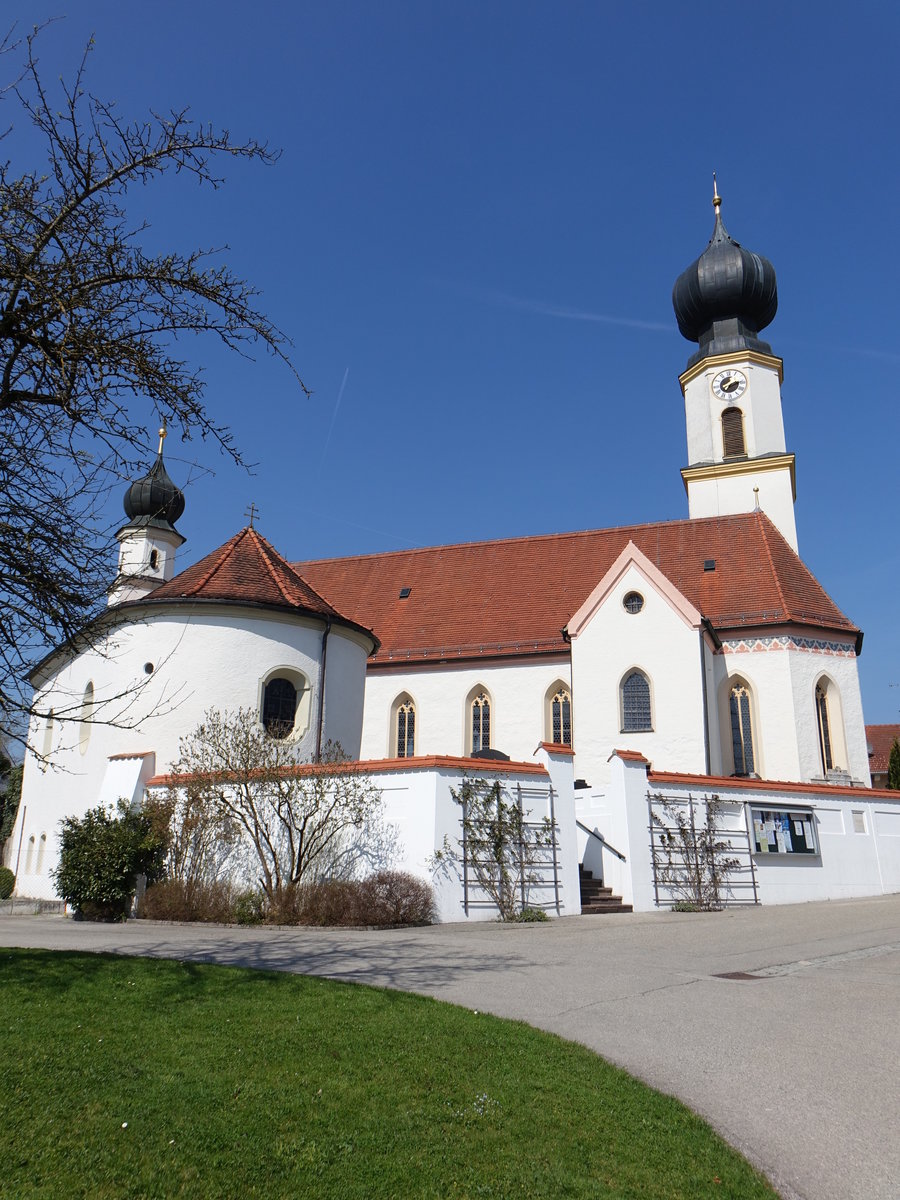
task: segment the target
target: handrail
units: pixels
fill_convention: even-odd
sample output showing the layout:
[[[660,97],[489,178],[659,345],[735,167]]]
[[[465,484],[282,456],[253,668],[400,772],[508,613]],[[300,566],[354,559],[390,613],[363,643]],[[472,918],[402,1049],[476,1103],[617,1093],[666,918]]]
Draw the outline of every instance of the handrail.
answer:
[[[576,822],[577,826],[590,836],[595,838],[608,850],[623,862],[627,862],[626,856],[614,847],[598,832],[589,828],[576,818]]]

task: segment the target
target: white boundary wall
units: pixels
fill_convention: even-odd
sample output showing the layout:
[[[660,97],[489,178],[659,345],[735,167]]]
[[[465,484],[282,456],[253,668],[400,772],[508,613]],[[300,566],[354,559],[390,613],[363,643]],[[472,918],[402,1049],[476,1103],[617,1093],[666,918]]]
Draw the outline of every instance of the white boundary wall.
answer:
[[[756,780],[648,773],[646,759],[615,754],[611,757],[612,779],[602,796],[577,793],[576,814],[581,823],[595,830],[627,857],[624,865],[607,852],[602,853],[605,880],[640,912],[656,909],[650,846],[648,793],[698,801],[713,793],[723,802],[724,837],[729,827],[746,833],[753,808],[808,813],[815,832],[817,853],[752,853],[761,904],[780,904],[883,894],[900,891],[900,793],[864,788],[795,783],[768,783]],[[580,844],[585,857],[599,854],[597,841],[580,832]]]

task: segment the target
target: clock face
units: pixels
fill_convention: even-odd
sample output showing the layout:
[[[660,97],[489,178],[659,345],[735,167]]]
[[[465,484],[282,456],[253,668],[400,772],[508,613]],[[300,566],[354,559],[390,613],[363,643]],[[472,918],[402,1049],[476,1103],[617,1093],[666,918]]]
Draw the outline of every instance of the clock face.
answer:
[[[725,369],[717,374],[712,381],[712,389],[715,396],[722,400],[733,401],[743,394],[747,386],[747,380],[743,373],[735,369]]]

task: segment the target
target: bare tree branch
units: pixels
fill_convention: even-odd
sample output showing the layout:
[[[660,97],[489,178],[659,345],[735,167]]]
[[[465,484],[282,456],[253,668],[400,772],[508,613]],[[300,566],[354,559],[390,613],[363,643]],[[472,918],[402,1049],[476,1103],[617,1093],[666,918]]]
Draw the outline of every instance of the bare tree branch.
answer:
[[[193,122],[185,108],[131,123],[85,87],[91,41],[71,80],[52,95],[39,70],[35,33],[16,44],[10,31],[0,43],[0,55],[22,49],[25,63],[0,95],[31,123],[44,142],[45,162],[18,176],[8,162],[0,162],[0,727],[21,737],[30,702],[25,676],[50,645],[67,644],[101,610],[111,573],[110,538],[101,515],[110,488],[144,465],[146,428],[163,420],[186,440],[197,437],[217,445],[238,465],[244,460],[230,433],[204,408],[201,370],[177,349],[185,334],[206,334],[245,357],[262,348],[283,362],[304,394],[309,394],[292,364],[288,337],[258,308],[258,291],[230,271],[216,249],[149,255],[140,243],[147,226],[128,222],[128,190],[170,174],[189,176],[215,189],[223,182],[213,167],[227,157],[272,164],[279,156],[263,142],[233,140],[228,131]]]

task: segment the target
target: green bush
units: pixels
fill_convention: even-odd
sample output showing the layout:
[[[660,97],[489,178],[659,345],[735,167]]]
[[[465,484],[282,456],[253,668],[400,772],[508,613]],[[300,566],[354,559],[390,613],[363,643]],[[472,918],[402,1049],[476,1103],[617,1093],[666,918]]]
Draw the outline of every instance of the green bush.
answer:
[[[15,884],[15,876],[12,870],[6,867],[0,867],[0,900],[9,898],[12,894]]]
[[[235,897],[232,907],[230,919],[239,925],[257,925],[263,922],[265,914],[264,897],[262,893],[257,891],[244,891]]]
[[[521,923],[527,923],[546,922],[550,919],[545,910],[533,907],[524,907],[512,920]]]
[[[101,807],[88,811],[83,818],[69,817],[62,821],[60,861],[54,875],[58,893],[76,909],[76,918],[100,921],[125,920],[131,905],[137,874],[144,874],[149,884],[157,881],[163,874],[168,835],[154,812],[131,812],[124,801],[120,801],[118,811],[109,811]]]

